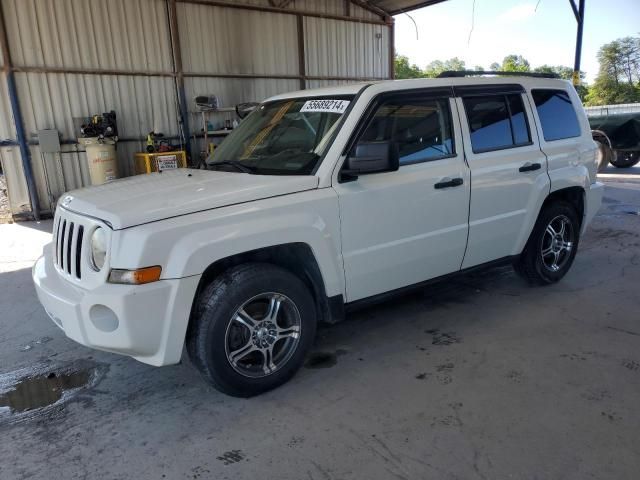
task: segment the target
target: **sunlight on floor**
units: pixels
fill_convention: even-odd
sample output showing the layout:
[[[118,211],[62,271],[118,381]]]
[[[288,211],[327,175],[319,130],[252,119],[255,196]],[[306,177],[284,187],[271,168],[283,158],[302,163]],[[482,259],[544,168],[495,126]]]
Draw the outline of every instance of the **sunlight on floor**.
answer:
[[[51,241],[51,237],[52,219],[39,222],[29,222],[9,224],[0,224],[0,272],[6,272],[18,270],[30,267],[42,253],[42,248]]]

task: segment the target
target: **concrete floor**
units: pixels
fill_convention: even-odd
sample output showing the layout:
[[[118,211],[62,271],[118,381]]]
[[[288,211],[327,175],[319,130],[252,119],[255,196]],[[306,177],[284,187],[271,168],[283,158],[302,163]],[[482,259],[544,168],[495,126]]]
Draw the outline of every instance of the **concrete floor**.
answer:
[[[16,376],[84,367],[95,368],[90,387],[74,391],[53,406],[13,416],[0,408],[0,476],[4,480],[29,478],[190,479],[525,479],[638,479],[640,461],[640,216],[623,212],[640,208],[640,184],[608,183],[604,205],[582,241],[573,269],[560,284],[544,288],[529,288],[506,267],[432,286],[422,291],[352,315],[344,323],[321,330],[315,347],[314,368],[304,368],[288,385],[257,398],[243,400],[226,397],[206,385],[186,360],[179,366],[153,368],[124,357],[92,351],[70,341],[49,321],[36,299],[28,268],[47,239],[50,222],[0,226],[0,393]]]

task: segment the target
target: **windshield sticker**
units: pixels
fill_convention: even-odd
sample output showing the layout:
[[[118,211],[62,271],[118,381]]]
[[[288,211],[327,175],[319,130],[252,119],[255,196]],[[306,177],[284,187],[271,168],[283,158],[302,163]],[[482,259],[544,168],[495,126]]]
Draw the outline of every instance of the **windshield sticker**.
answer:
[[[348,106],[351,101],[345,100],[320,99],[322,100],[310,100],[306,101],[300,110],[300,112],[317,112],[336,113],[340,114],[344,113]]]

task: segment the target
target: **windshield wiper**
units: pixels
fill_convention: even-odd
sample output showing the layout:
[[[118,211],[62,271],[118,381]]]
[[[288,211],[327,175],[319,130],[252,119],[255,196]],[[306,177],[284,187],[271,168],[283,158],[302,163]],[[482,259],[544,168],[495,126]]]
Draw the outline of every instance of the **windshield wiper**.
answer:
[[[238,161],[234,160],[224,160],[222,161],[214,162],[209,164],[208,167],[211,168],[221,165],[227,165],[231,166],[235,168],[239,171],[243,173],[247,173],[251,174],[255,172],[255,168],[250,167],[245,165]]]

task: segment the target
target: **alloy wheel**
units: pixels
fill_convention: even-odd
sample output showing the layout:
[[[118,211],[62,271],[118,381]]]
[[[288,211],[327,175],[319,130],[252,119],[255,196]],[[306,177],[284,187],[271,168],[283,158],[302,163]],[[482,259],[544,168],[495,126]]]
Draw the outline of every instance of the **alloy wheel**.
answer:
[[[255,378],[264,377],[272,374],[284,366],[295,352],[299,341],[301,329],[301,316],[294,302],[286,296],[279,293],[269,292],[252,297],[244,303],[237,309],[227,327],[225,337],[225,347],[227,359],[234,370],[245,376]]]
[[[560,215],[553,218],[547,226],[543,235],[541,247],[541,253],[543,265],[551,272],[557,272],[567,263],[571,256],[571,252],[574,246],[574,234],[573,227],[569,218],[564,215]]]

